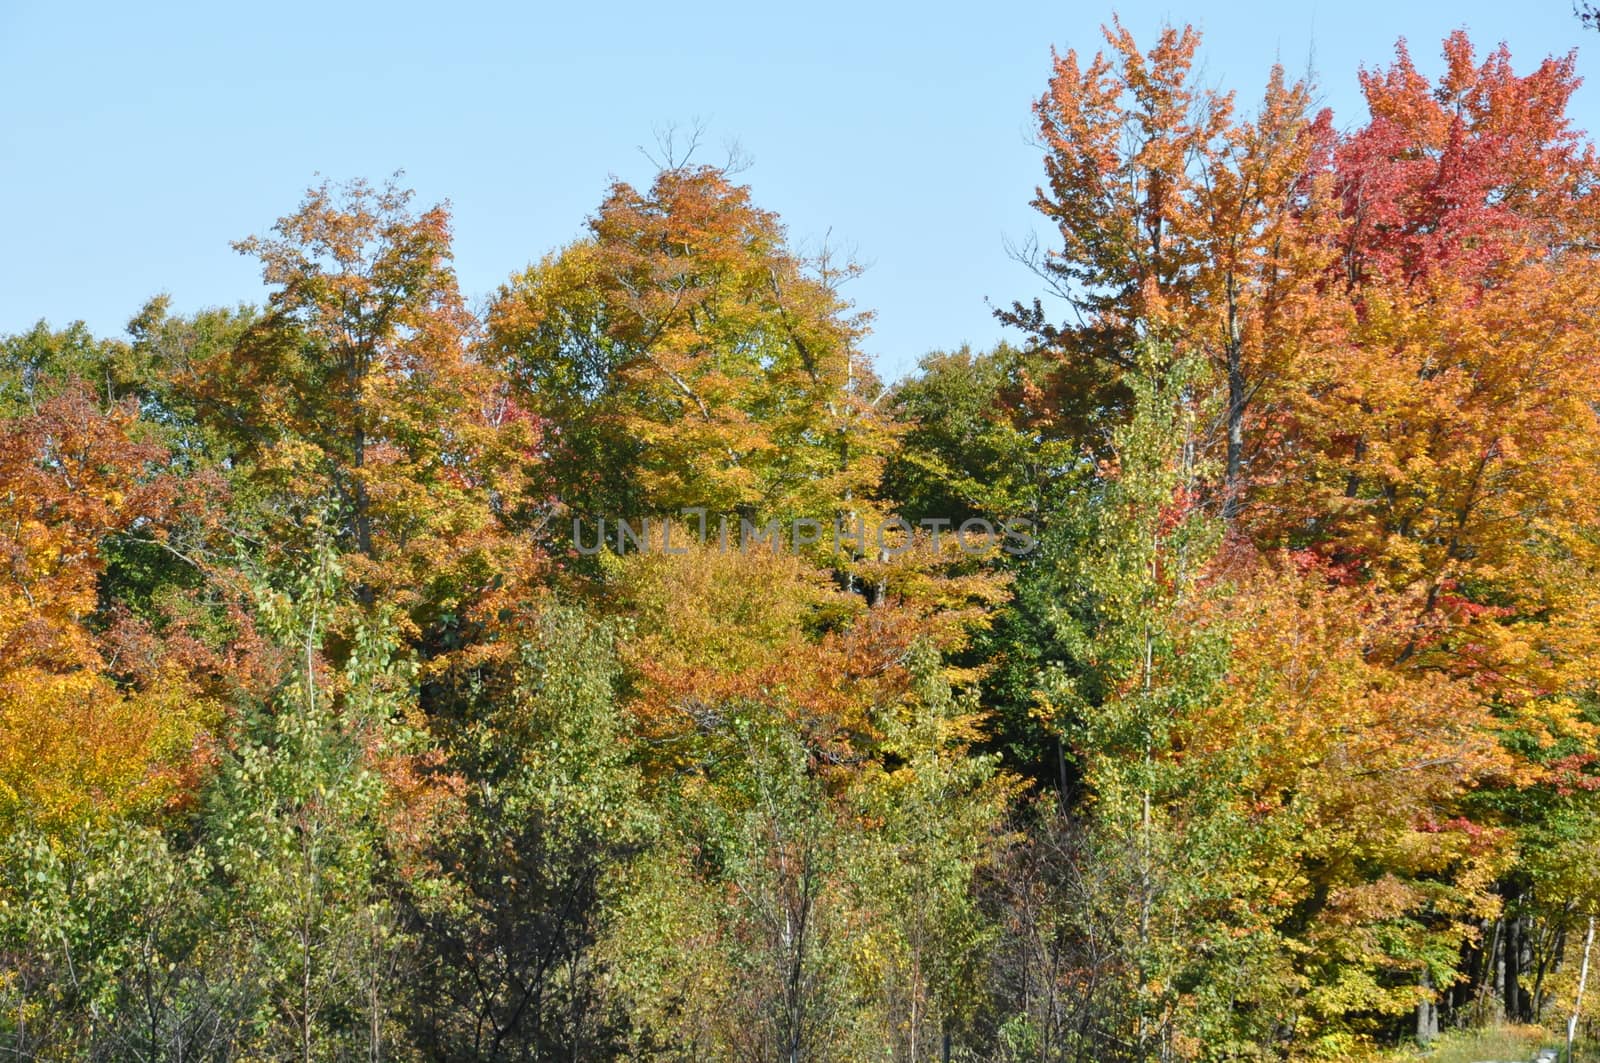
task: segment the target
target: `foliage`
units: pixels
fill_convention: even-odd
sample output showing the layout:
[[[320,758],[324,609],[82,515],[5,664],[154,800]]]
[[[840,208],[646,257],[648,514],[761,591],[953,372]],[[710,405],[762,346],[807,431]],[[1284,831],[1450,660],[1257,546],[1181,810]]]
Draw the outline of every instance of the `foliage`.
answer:
[[[458,290],[448,206],[417,210],[399,184],[319,184],[265,236],[242,241],[270,288],[264,306],[180,313],[158,296],[114,339],[44,323],[0,341],[0,1054],[21,1059],[994,1060],[1362,1059],[1441,1038],[1438,1059],[1467,1049],[1460,1028],[1509,1021],[1600,1032],[1579,989],[1600,896],[1591,867],[1600,829],[1600,518],[1592,485],[1600,461],[1596,153],[1567,116],[1578,78],[1571,56],[1524,71],[1452,33],[1431,83],[1406,51],[1361,76],[1367,114],[1340,125],[1277,68],[1250,114],[1199,77],[1199,33],[1174,25],[1144,49],[1115,21],[1097,56],[1056,55],[1033,113],[1045,169],[1034,201],[1052,236],[1025,256],[1041,284],[1001,312],[1021,341],[928,354],[913,375],[885,387],[864,352],[870,318],[843,295],[856,266],[802,250],[731,170],[674,160],[645,184],[613,180],[578,239],[512,276],[478,314]],[[970,550],[962,526],[1027,532]]]
[[[489,315],[490,347],[518,384],[518,397],[551,424],[549,476],[557,496],[583,517],[677,514],[681,507],[702,507],[713,513],[822,518],[875,482],[887,426],[872,406],[876,381],[856,345],[867,323],[837,292],[856,270],[824,256],[810,263],[789,247],[778,217],[753,205],[749,190],[715,167],[681,165],[662,170],[646,192],[615,182],[589,225],[589,237],[525,270],[503,289]]]

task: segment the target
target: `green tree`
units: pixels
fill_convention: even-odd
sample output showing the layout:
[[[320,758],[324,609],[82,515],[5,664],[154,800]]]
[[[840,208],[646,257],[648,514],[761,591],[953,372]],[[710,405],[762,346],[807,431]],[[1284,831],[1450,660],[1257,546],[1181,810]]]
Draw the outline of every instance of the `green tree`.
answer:
[[[338,596],[341,579],[333,549],[324,544],[310,557],[303,572],[278,577],[283,586],[262,585],[258,598],[266,627],[286,652],[289,669],[272,703],[244,711],[204,803],[206,842],[219,876],[211,896],[215,933],[227,941],[227,961],[251,1009],[250,1049],[307,1061],[364,1055],[380,1059],[400,1026],[409,953],[395,902],[398,855],[390,826],[398,809],[388,772],[411,753],[417,737],[404,726],[405,707],[414,694],[415,672],[390,631],[377,625],[358,628],[343,668],[331,670],[318,649]]]
[[[876,1001],[888,1057],[912,1063],[939,1058],[944,1038],[981,1047],[972,1030],[983,993],[984,960],[996,930],[979,904],[975,881],[1001,849],[1006,815],[1015,792],[1015,780],[999,772],[997,756],[974,753],[972,745],[984,735],[975,696],[951,690],[937,654],[923,643],[914,649],[913,687],[903,702],[885,713],[879,759],[867,767],[851,787],[850,801],[854,822],[848,874],[863,919],[853,959],[861,982]]]
[[[481,713],[454,738],[447,770],[464,781],[459,818],[428,847],[443,876],[411,897],[420,948],[435,960],[422,967],[413,1026],[419,1044],[440,1058],[485,1060],[557,1058],[588,1061],[615,1058],[626,1021],[608,986],[610,973],[600,943],[609,930],[618,893],[628,887],[631,864],[649,840],[649,819],[640,800],[619,693],[613,629],[567,606],[542,613],[526,632],[506,688],[483,692]]]
[[[904,517],[919,522],[927,518],[949,520],[955,527],[968,518],[1040,520],[1044,516],[1048,487],[1076,463],[1080,447],[1056,420],[1058,411],[1045,391],[1058,370],[1055,358],[1002,343],[989,351],[974,354],[967,346],[951,352],[932,352],[920,361],[917,374],[895,385],[887,401],[895,420],[905,426],[885,469],[882,491]]]
[[[1130,417],[1113,431],[1109,458],[1062,480],[1039,556],[1018,580],[1018,617],[1031,624],[1034,706],[1041,733],[1060,742],[1056,799],[1039,805],[1032,828],[1037,853],[1023,853],[1003,878],[1003,919],[1015,939],[1003,945],[1000,985],[1024,990],[997,1034],[1015,1050],[1037,1051],[1036,1058],[1169,1059],[1194,1055],[1202,1038],[1232,1050],[1271,1031],[1236,1009],[1237,1000],[1270,984],[1260,965],[1271,960],[1272,922],[1256,909],[1263,895],[1249,863],[1264,848],[1263,827],[1240,806],[1240,764],[1191,754],[1189,737],[1221,695],[1229,664],[1229,631],[1207,617],[1201,605],[1219,591],[1209,574],[1219,529],[1198,504],[1197,422],[1207,408],[1194,363],[1145,352],[1138,358]]]

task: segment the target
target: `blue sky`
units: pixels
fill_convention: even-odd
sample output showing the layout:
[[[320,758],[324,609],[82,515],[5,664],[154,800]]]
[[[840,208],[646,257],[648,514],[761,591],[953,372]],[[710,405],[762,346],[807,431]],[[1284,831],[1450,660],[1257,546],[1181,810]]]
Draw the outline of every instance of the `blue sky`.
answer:
[[[878,317],[867,345],[888,377],[902,374],[929,348],[989,343],[1003,335],[985,304],[1033,295],[1037,285],[1005,251],[1036,228],[1028,203],[1041,166],[1028,140],[1030,102],[1045,86],[1051,45],[1093,50],[1113,9],[1146,42],[1163,20],[1191,21],[1203,29],[1206,78],[1252,99],[1275,58],[1297,73],[1310,66],[1342,126],[1360,119],[1356,68],[1386,62],[1401,35],[1430,72],[1445,33],[1464,25],[1482,47],[1506,40],[1520,69],[1578,46],[1580,71],[1592,71],[1600,42],[1573,18],[1568,0],[1427,5],[1396,3],[1157,4],[1011,3],[877,7],[864,3],[649,3],[589,7],[462,3],[89,4],[0,0],[0,185],[6,216],[0,246],[0,332],[81,319],[101,333],[117,333],[148,296],[166,290],[180,311],[261,298],[255,267],[228,247],[292,209],[314,176],[379,178],[401,167],[422,198],[454,202],[458,275],[470,296],[484,298],[511,272],[577,236],[612,175],[645,182],[653,167],[640,151],[667,124],[706,126],[701,158],[716,162],[735,138],[754,163],[744,174],[761,205],[780,212],[798,244],[852,250],[869,268],[849,294]],[[1600,88],[1584,87],[1573,106],[1580,127],[1600,129]]]

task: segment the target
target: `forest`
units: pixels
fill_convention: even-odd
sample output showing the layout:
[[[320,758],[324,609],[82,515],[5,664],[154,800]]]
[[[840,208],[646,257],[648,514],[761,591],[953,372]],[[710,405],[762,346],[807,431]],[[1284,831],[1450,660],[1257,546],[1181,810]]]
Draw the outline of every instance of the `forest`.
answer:
[[[22,1060],[1102,1061],[1400,1059],[1471,1028],[1543,1027],[1547,1043],[1600,1041],[1600,972],[1590,973],[1600,872],[1600,157],[1569,117],[1576,57],[1521,61],[1452,33],[1427,78],[1404,46],[1360,77],[1366,113],[1331,115],[1311,85],[1264,64],[1247,99],[1208,86],[1196,29],[1173,25],[1144,42],[1114,21],[1096,52],[1064,51],[1038,71],[1036,210],[1045,232],[996,310],[1010,340],[928,353],[904,379],[884,380],[861,350],[873,316],[849,298],[854,261],[801,250],[731,166],[672,156],[647,183],[596,188],[593,213],[476,307],[457,285],[449,205],[419,202],[402,178],[323,182],[235,249],[260,264],[265,302],[182,313],[155,297],[114,337],[63,321],[0,337],[0,1058]]]

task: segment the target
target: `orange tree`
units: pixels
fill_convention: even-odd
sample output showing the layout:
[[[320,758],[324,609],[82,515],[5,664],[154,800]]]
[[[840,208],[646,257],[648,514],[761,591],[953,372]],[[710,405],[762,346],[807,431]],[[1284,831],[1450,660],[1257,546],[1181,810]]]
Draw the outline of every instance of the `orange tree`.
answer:
[[[184,792],[190,769],[202,758],[204,728],[215,716],[176,663],[159,651],[147,662],[115,659],[104,636],[106,617],[99,597],[109,538],[126,533],[152,534],[174,505],[175,483],[153,471],[165,456],[162,447],[137,439],[134,408],[124,403],[104,412],[85,388],[70,383],[31,413],[0,423],[0,751],[0,822],[60,829],[129,813],[152,812]]]
[[[1059,416],[1093,431],[1094,411],[1126,404],[1140,340],[1162,341],[1198,353],[1227,392],[1216,432],[1206,442],[1222,442],[1219,464],[1226,512],[1233,515],[1246,485],[1249,457],[1246,434],[1262,391],[1287,371],[1317,310],[1313,282],[1328,251],[1302,237],[1328,225],[1327,183],[1307,180],[1325,118],[1309,115],[1311,88],[1274,68],[1253,118],[1237,116],[1234,96],[1200,86],[1193,65],[1201,35],[1191,27],[1165,27],[1154,47],[1144,53],[1119,21],[1103,31],[1109,50],[1084,60],[1074,50],[1055,58],[1048,89],[1034,106],[1047,177],[1032,205],[1055,227],[1061,243],[1037,250],[1032,266],[1074,316],[1066,325],[1051,322],[1041,301],[1018,302],[998,315],[1061,359],[1052,390]]]

